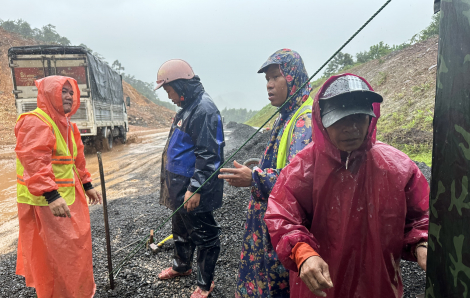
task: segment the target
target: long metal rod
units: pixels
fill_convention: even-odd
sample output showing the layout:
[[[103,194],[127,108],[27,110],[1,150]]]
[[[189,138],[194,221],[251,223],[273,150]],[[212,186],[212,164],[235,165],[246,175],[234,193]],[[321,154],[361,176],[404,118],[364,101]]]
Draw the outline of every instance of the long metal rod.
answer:
[[[99,169],[101,184],[102,193],[103,201],[103,210],[104,220],[106,235],[107,255],[108,263],[108,268],[110,284],[110,288],[114,290],[114,279],[112,262],[111,251],[110,237],[108,217],[107,204],[106,190],[105,183],[103,166],[102,161],[101,152],[97,152],[98,161],[99,165]]]

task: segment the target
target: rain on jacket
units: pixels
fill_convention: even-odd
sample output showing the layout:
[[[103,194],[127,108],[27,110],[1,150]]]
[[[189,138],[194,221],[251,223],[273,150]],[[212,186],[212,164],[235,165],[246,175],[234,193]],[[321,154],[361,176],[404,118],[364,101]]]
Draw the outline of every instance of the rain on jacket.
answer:
[[[33,115],[24,116],[19,118],[15,127],[15,133],[17,140],[15,151],[18,159],[24,167],[24,175],[23,179],[30,193],[35,196],[42,196],[45,192],[49,192],[60,189],[55,181],[55,177],[52,166],[53,151],[56,144],[56,138],[55,133],[59,133],[63,138],[69,147],[69,152],[74,152],[73,143],[77,146],[77,155],[75,159],[75,165],[78,171],[79,177],[79,181],[84,184],[92,181],[90,173],[85,168],[86,163],[84,153],[84,148],[78,128],[75,123],[70,123],[70,118],[78,109],[80,104],[79,100],[80,92],[75,80],[68,78],[70,82],[73,82],[72,86],[78,97],[74,98],[72,110],[66,117],[63,113],[62,100],[61,94],[63,85],[66,79],[65,77],[53,76],[48,78],[47,83],[42,80],[36,81],[36,85],[38,89],[38,108],[45,112],[57,126],[59,131],[54,133],[49,125],[38,117]]]
[[[20,275],[25,277],[26,286],[35,288],[39,298],[46,297],[63,297],[86,298],[93,297],[96,287],[93,275],[91,232],[89,213],[84,190],[82,185],[91,182],[91,177],[85,166],[84,148],[77,126],[69,121],[70,117],[76,112],[80,104],[80,94],[78,86],[74,79],[60,76],[52,76],[36,81],[38,91],[37,106],[49,116],[59,129],[53,133],[49,125],[34,115],[26,115],[20,118],[15,127],[15,133],[17,140],[15,151],[18,159],[24,167],[24,182],[31,194],[40,197],[45,193],[60,189],[56,182],[52,162],[56,136],[62,135],[69,147],[69,152],[74,152],[73,145],[75,141],[77,154],[75,160],[74,182],[75,200],[68,206],[73,217],[69,218],[55,217],[48,206],[37,206],[24,203],[18,203],[19,234],[18,242],[16,274]],[[74,91],[72,111],[65,116],[62,104],[62,86],[68,80],[71,84]]]
[[[66,201],[67,205],[71,205],[75,200],[75,188],[74,175],[75,167],[74,162],[77,156],[77,146],[74,138],[71,138],[73,151],[70,151],[66,142],[60,133],[58,127],[50,117],[43,111],[39,107],[30,113],[25,113],[19,116],[18,120],[29,115],[34,115],[40,119],[49,126],[56,140],[52,154],[51,162],[53,172],[60,196]],[[19,159],[16,159],[17,167],[17,202],[41,206],[48,206],[45,196],[35,196],[29,192],[28,188],[24,180],[24,168]],[[70,132],[71,134],[73,130],[73,126]]]
[[[375,298],[402,297],[403,289],[400,271],[400,259],[416,261],[413,252],[417,243],[427,240],[429,188],[427,181],[413,161],[407,155],[392,147],[376,140],[376,125],[380,112],[380,104],[374,103],[373,108],[377,118],[372,119],[366,139],[360,148],[350,153],[349,159],[346,152],[340,152],[331,142],[321,121],[318,97],[334,78],[330,78],[322,87],[315,97],[312,142],[283,170],[269,198],[268,208],[264,219],[269,230],[273,244],[282,263],[290,270],[291,297],[315,297],[298,276],[296,263],[290,258],[292,250],[297,243],[302,242],[309,244],[328,264],[334,287],[325,291],[328,298],[345,298],[352,297]]]
[[[185,98],[181,103],[182,109],[177,113],[171,127],[167,143],[163,152],[161,178],[160,204],[164,205],[172,210],[176,210],[183,203],[186,191],[194,192],[205,182],[224,161],[223,147],[225,146],[223,128],[220,113],[210,97],[205,91],[197,75],[191,80],[178,80],[169,83],[179,95]],[[191,212],[207,212],[222,207],[223,181],[214,176],[199,192],[201,196],[200,205]],[[187,212],[182,207],[179,212]]]

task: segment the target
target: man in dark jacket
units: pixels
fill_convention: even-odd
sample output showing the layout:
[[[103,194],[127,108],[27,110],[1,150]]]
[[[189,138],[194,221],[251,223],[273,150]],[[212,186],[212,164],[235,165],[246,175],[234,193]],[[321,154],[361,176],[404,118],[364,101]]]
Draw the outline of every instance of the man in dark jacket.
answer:
[[[174,211],[192,196],[190,200],[172,217],[172,231],[175,244],[173,266],[164,270],[159,275],[159,279],[168,279],[191,274],[192,263],[194,248],[198,248],[197,258],[198,270],[198,287],[191,297],[207,297],[214,288],[213,277],[215,266],[220,250],[219,234],[221,230],[213,215],[213,210],[222,206],[223,181],[213,177],[198,192],[194,193],[216,170],[224,161],[223,153],[224,141],[223,128],[220,113],[208,94],[204,90],[199,77],[194,75],[193,70],[187,62],[175,59],[166,62],[160,67],[157,77],[157,89],[163,86],[172,102],[182,108],[175,116],[163,154],[162,162],[160,203]]]

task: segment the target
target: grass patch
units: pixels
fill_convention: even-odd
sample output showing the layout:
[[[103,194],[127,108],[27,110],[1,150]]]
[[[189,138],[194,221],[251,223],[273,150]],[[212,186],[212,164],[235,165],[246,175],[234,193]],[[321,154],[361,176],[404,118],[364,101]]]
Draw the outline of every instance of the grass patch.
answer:
[[[423,84],[415,86],[412,87],[413,94],[414,93],[422,93],[427,91],[431,88],[431,84],[429,83],[423,83]]]
[[[414,161],[423,162],[430,167],[432,166],[432,151],[423,152],[414,154],[403,151],[406,154]]]
[[[256,114],[250,119],[249,120],[245,122],[245,124],[256,127],[260,127],[266,120],[268,120],[271,115],[278,109],[270,104],[269,104],[264,107]],[[276,118],[275,116],[269,123],[268,126],[272,127]]]
[[[384,84],[386,82],[387,78],[387,73],[383,72],[379,72],[379,76],[377,84],[380,86]]]

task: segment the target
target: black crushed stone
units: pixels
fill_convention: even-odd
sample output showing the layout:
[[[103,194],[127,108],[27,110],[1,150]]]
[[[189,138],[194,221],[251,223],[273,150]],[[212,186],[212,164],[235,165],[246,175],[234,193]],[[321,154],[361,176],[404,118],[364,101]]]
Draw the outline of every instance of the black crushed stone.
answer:
[[[238,123],[233,121],[231,121],[226,125],[225,126],[226,129],[231,129],[236,127]]]

